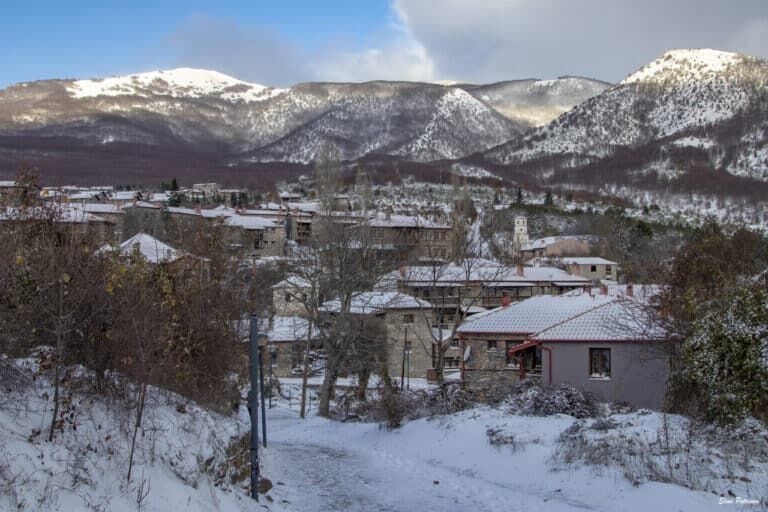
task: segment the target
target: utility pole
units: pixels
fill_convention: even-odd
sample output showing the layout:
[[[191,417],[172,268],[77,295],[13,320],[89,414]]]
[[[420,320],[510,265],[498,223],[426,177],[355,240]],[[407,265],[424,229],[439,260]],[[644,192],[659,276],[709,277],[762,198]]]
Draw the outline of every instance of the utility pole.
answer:
[[[270,345],[269,350],[269,407],[271,410],[273,406],[272,402],[273,396],[273,369],[276,351],[274,345]]]
[[[258,500],[259,466],[258,443],[259,445],[258,422],[258,358],[258,317],[253,313],[250,318],[249,347],[249,366],[250,388],[248,396],[248,406],[251,423],[250,450],[251,474],[250,490],[252,499]]]
[[[264,376],[264,346],[260,345],[258,348],[259,370],[260,386],[261,408],[262,432],[262,437],[263,445],[266,449],[267,445],[266,417]]]

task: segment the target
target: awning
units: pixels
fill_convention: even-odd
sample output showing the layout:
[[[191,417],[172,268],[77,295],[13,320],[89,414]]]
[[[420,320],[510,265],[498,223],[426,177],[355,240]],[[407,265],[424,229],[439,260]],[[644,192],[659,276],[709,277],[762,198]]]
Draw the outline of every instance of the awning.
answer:
[[[531,341],[526,341],[526,342],[507,348],[507,354],[513,354],[536,346],[540,343]]]

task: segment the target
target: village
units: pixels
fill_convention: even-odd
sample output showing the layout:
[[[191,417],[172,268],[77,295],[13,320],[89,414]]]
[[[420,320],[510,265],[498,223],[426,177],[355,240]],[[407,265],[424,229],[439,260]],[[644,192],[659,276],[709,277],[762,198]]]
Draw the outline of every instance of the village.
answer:
[[[472,484],[491,492],[507,480],[502,469],[524,458],[533,478],[577,465],[623,467],[629,482],[667,481],[672,497],[683,487],[694,490],[679,499],[709,504],[700,492],[760,498],[751,481],[762,482],[761,428],[744,437],[755,449],[754,458],[736,463],[741,449],[725,434],[762,409],[760,396],[745,391],[724,397],[712,376],[712,353],[734,354],[720,339],[733,340],[749,351],[750,330],[719,338],[718,327],[685,326],[690,293],[714,294],[721,279],[712,269],[731,268],[747,299],[766,287],[760,235],[745,231],[726,232],[713,223],[681,229],[650,225],[618,214],[608,206],[591,203],[580,215],[560,196],[470,185],[458,176],[442,188],[416,183],[405,189],[374,185],[363,175],[345,181],[336,163],[319,161],[315,175],[270,192],[226,189],[215,183],[119,190],[109,187],[43,187],[27,173],[0,183],[0,227],[8,239],[3,326],[19,341],[5,347],[21,361],[65,375],[39,381],[37,394],[53,392],[54,413],[49,426],[47,403],[39,413],[48,439],[70,439],[79,420],[70,418],[72,398],[91,391],[126,402],[137,417],[129,432],[117,436],[131,445],[128,467],[150,468],[151,440],[141,441],[140,433],[169,427],[156,419],[158,397],[168,393],[178,411],[200,406],[193,420],[226,425],[211,456],[216,468],[195,471],[231,475],[231,484],[216,483],[223,500],[240,499],[227,489],[244,485],[242,459],[246,454],[252,385],[261,378],[262,429],[278,445],[264,451],[266,477],[295,483],[311,468],[311,458],[334,449],[333,468],[318,484],[332,510],[354,500],[393,503],[387,493],[370,495],[344,481],[348,462],[372,455],[365,439],[340,444],[337,428],[352,436],[373,436],[390,454],[399,452],[393,437],[370,430],[421,431],[407,457],[424,474],[445,471],[422,450],[452,451],[438,422],[456,422],[456,443],[465,443],[473,470],[490,473]],[[470,505],[487,503],[487,496],[458,494],[451,498],[405,494],[395,508],[447,499]],[[570,496],[562,503],[551,493],[542,498],[569,509],[576,501],[590,509],[593,498],[578,481],[564,485]],[[270,498],[314,509],[304,494],[290,486],[262,491]],[[722,465],[738,464],[725,480],[693,480],[691,466],[715,476]],[[710,345],[692,350],[687,332],[711,334]],[[693,441],[712,424],[722,425],[715,441]],[[128,379],[109,392],[102,386],[118,373]],[[258,377],[248,376],[254,357],[251,346],[258,346]],[[722,267],[717,259],[732,254],[742,265]],[[27,295],[31,282],[42,291],[39,299]],[[687,263],[703,256],[701,274]],[[522,499],[542,499],[529,486]],[[441,477],[450,482],[461,476],[452,469]],[[490,426],[475,433],[474,417]],[[372,471],[381,464],[372,460],[359,471]],[[636,457],[652,457],[639,469]],[[520,422],[519,431],[510,431],[509,421]],[[526,441],[530,428],[544,429]],[[89,376],[77,377],[81,364]]]
[[[325,204],[297,193],[283,192],[274,201],[243,208],[214,203],[224,197],[239,197],[244,191],[223,189],[214,183],[203,183],[175,193],[191,206],[170,206],[172,194],[75,187],[44,188],[39,192],[46,204],[57,204],[62,210],[62,222],[73,222],[93,233],[100,243],[130,259],[135,251],[153,265],[193,266],[201,279],[211,278],[204,258],[182,249],[198,230],[220,229],[232,258],[252,268],[273,268],[280,281],[271,285],[267,304],[258,304],[260,338],[270,354],[268,372],[279,378],[296,378],[306,372],[327,372],[321,330],[343,309],[344,322],[359,320],[357,351],[371,359],[366,371],[385,375],[405,386],[413,380],[435,383],[450,380],[485,387],[530,380],[549,385],[566,383],[595,394],[599,399],[658,409],[663,405],[670,353],[663,332],[648,313],[655,291],[654,285],[623,282],[619,263],[592,254],[595,237],[589,234],[529,239],[526,216],[514,218],[514,259],[501,262],[474,253],[479,242],[466,233],[466,221],[454,210],[429,219],[418,214],[395,214],[362,206],[360,196],[333,193]],[[348,239],[345,250],[371,251],[379,260],[367,276],[370,287],[350,290],[348,304],[324,293],[322,279],[308,266],[306,253],[329,223],[350,232],[365,230],[365,240],[357,235]],[[333,370],[342,378],[355,373],[361,362],[349,360]],[[2,185],[7,196],[15,188],[12,181]],[[9,207],[3,220],[16,218]]]

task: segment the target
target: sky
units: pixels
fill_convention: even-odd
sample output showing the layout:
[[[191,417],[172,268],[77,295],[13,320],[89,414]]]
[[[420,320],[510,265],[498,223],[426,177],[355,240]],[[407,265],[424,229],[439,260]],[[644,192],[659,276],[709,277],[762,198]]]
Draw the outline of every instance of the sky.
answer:
[[[552,78],[565,75],[578,75],[615,82],[672,48],[714,48],[768,58],[768,0],[409,0],[217,0],[141,0],[121,1],[2,0],[0,11],[0,88],[19,82],[51,78],[91,78],[178,67],[210,68],[251,82],[282,87],[305,81],[446,80],[480,83],[523,78]]]

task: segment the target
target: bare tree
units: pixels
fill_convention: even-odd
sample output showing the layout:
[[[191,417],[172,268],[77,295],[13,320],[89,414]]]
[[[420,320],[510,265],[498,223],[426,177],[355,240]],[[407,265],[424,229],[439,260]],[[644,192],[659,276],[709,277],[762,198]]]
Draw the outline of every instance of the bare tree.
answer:
[[[468,229],[468,216],[458,215],[454,219],[452,243],[453,261],[446,264],[419,265],[410,267],[402,267],[399,279],[402,289],[415,291],[417,296],[432,303],[433,310],[422,310],[423,320],[433,324],[431,346],[426,346],[423,341],[420,348],[431,354],[438,382],[444,382],[444,373],[445,355],[456,335],[456,331],[473,309],[485,305],[484,300],[491,289],[496,288],[491,285],[506,275],[515,272],[514,268],[479,257],[478,247],[487,242],[479,229]],[[427,251],[435,251],[434,245],[427,245]],[[431,261],[439,259],[430,257]]]

